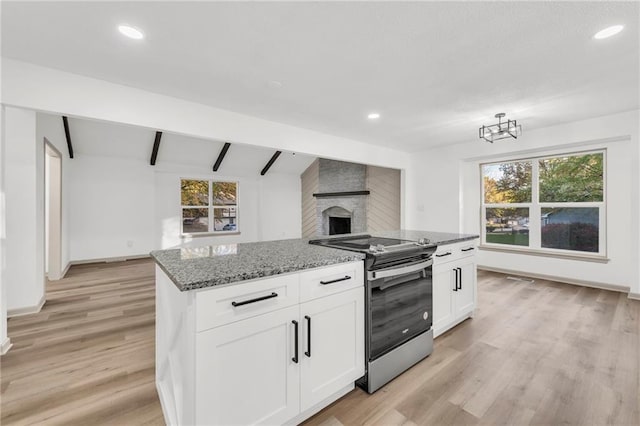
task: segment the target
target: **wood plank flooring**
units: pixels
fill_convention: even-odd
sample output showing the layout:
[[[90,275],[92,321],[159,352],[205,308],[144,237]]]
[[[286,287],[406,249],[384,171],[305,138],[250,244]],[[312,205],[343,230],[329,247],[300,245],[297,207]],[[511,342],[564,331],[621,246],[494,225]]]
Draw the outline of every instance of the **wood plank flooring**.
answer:
[[[479,307],[473,320],[468,320],[436,340],[434,354],[371,396],[357,389],[307,421],[307,425],[517,425],[639,425],[640,416],[640,302],[627,299],[625,294],[538,280],[531,284],[509,280],[502,274],[479,271]],[[130,425],[164,423],[154,384],[154,269],[151,260],[138,260],[118,263],[74,266],[64,280],[48,284],[47,301],[41,313],[9,319],[9,335],[14,346],[0,361],[1,389],[1,424]]]
[[[1,388],[1,424],[93,425],[100,424],[134,425],[141,424],[164,424],[155,385],[155,291],[153,262],[144,260],[76,266],[72,267],[65,279],[48,284],[46,302],[40,313],[8,319],[8,332],[14,347],[0,360]]]

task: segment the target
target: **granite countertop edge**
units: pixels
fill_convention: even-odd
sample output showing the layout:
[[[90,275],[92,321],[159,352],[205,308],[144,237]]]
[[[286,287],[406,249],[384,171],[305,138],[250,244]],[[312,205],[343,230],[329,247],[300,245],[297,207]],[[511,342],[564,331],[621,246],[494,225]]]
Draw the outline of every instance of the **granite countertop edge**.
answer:
[[[214,277],[210,279],[187,283],[180,283],[178,278],[164,265],[163,261],[156,256],[155,254],[164,250],[157,250],[150,253],[156,264],[171,280],[178,289],[182,292],[213,287],[222,286],[229,284],[238,284],[247,281],[302,271],[315,268],[334,265],[338,264],[364,260],[365,256],[359,253],[345,251],[344,255],[340,256],[313,261],[283,267],[269,268],[263,268],[246,272],[226,274]]]

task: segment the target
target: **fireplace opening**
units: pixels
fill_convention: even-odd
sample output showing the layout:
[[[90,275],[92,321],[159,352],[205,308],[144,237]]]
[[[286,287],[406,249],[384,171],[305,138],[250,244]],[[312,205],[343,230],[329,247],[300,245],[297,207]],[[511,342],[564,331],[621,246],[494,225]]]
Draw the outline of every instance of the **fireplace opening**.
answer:
[[[351,232],[351,218],[347,217],[329,217],[329,235],[343,234],[347,234]]]

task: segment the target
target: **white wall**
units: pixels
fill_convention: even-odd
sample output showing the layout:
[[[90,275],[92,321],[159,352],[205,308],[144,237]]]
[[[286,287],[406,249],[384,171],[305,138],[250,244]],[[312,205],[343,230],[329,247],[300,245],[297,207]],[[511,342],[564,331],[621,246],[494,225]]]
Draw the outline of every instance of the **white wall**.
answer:
[[[100,157],[78,154],[68,162],[69,178],[66,188],[69,194],[69,215],[70,225],[69,234],[70,260],[77,261],[148,254],[153,248],[154,216],[154,174],[149,165],[140,160],[114,157]]]
[[[415,156],[415,166],[407,177],[407,214],[408,228],[474,233],[480,233],[480,184],[479,163],[488,161],[537,155],[543,153],[566,152],[603,147],[607,149],[608,162],[607,166],[607,243],[609,262],[605,264],[480,250],[478,261],[480,265],[497,268],[555,276],[569,280],[592,282],[629,287],[633,293],[640,293],[638,264],[639,250],[638,226],[640,198],[638,180],[638,168],[640,164],[638,118],[638,110],[624,113],[529,131],[524,127],[522,136],[517,140],[505,140],[490,144],[479,140],[430,150]]]
[[[6,272],[7,310],[37,309],[43,300],[45,291],[44,274],[44,143],[36,140],[36,112],[6,106],[5,111],[5,190],[6,212]]]
[[[301,181],[299,176],[294,176],[274,173],[258,178],[258,208],[258,214],[259,232],[258,239],[262,241],[295,238],[301,238]]]
[[[10,341],[7,334],[7,290],[5,273],[6,265],[6,251],[5,247],[6,233],[6,226],[5,191],[4,178],[6,166],[5,165],[5,124],[5,109],[3,105],[0,108],[0,355],[9,349]]]

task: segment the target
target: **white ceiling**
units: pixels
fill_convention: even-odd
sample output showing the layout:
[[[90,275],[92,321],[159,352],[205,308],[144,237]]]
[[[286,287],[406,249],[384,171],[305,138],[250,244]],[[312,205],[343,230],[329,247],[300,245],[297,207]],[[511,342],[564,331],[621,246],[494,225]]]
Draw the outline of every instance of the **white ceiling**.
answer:
[[[118,157],[149,162],[156,131],[139,127],[69,117],[69,125],[74,154],[78,154],[78,158],[83,155],[107,157]],[[159,169],[165,166],[182,165],[198,170],[210,170],[224,144],[223,142],[199,139],[170,133],[163,133],[156,163]],[[259,177],[261,171],[275,151],[250,145],[232,144],[227,153],[216,175],[223,176],[246,176]],[[283,152],[270,168],[268,173],[284,173],[299,176],[314,161],[315,157],[287,152]]]
[[[330,2],[268,3],[211,2],[13,3],[2,3],[2,55],[21,60],[157,92],[255,116],[408,151],[418,151],[432,146],[475,139],[479,125],[494,123],[494,113],[504,112],[521,123],[524,130],[639,108],[640,43],[638,26],[640,2]],[[122,22],[141,28],[147,36],[142,42],[123,38],[115,28]],[[625,24],[625,30],[615,37],[599,41],[591,38],[596,31],[613,24]],[[383,115],[377,122],[369,122],[364,116],[375,110]],[[283,83],[279,89],[268,85],[272,79]]]

